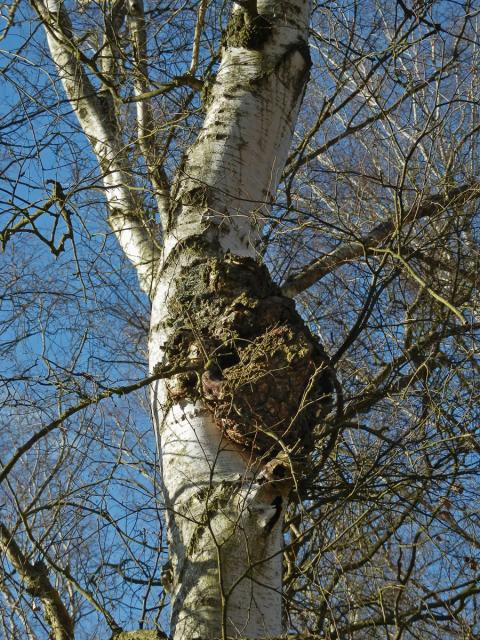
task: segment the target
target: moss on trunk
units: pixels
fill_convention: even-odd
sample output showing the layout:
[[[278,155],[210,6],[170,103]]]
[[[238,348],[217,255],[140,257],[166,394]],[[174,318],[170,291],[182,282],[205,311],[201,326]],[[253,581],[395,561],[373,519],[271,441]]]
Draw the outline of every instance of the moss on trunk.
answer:
[[[261,50],[270,36],[272,31],[272,27],[269,21],[261,15],[257,14],[252,14],[244,10],[237,10],[232,13],[225,33],[224,42],[225,46],[241,47],[252,50]]]

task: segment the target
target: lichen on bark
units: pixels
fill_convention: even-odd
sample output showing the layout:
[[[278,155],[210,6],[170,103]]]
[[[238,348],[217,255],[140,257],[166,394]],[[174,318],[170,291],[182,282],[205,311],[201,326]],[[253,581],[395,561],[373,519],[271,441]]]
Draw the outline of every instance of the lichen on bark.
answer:
[[[166,346],[167,362],[190,363],[190,371],[175,377],[167,383],[174,401],[182,398],[201,399],[210,411],[218,428],[229,438],[248,452],[271,459],[281,450],[286,448],[294,453],[305,453],[313,447],[313,431],[330,402],[333,391],[332,373],[327,356],[321,344],[312,334],[296,310],[292,300],[281,295],[277,286],[273,283],[266,267],[249,258],[227,255],[221,258],[213,257],[195,259],[179,273],[177,293],[170,302],[170,337]]]
[[[182,510],[184,515],[192,520],[196,524],[189,542],[187,552],[188,556],[193,556],[198,551],[198,547],[205,533],[209,533],[209,529],[214,528],[214,518],[220,514],[222,518],[227,512],[237,513],[235,509],[232,509],[232,498],[237,494],[243,485],[238,478],[233,481],[223,481],[217,484],[211,484],[198,490],[185,505]],[[223,526],[223,533],[226,538],[231,537],[232,532]],[[223,542],[217,538],[217,545]],[[233,521],[235,524],[235,517]]]

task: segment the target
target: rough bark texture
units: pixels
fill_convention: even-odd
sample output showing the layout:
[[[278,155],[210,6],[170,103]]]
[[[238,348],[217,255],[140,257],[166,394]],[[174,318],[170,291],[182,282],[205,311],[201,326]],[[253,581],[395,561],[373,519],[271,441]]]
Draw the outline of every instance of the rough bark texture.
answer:
[[[162,306],[167,320],[156,328],[158,337],[163,326],[164,354],[186,372],[155,386],[154,399],[162,456],[162,475],[169,514],[169,533],[173,574],[172,594],[174,598],[172,621],[175,638],[220,638],[223,630],[234,636],[258,637],[281,632],[281,536],[280,514],[284,506],[286,483],[261,477],[257,457],[244,446],[240,447],[223,436],[214,409],[206,398],[205,374],[209,374],[207,352],[214,340],[201,318],[208,319],[214,299],[207,295],[184,296],[188,273],[201,275],[200,265],[210,272],[209,266],[221,264],[214,258],[207,259],[189,252],[181,254],[188,264],[177,267],[177,278],[169,280],[168,293]],[[183,317],[178,307],[183,305]],[[200,276],[197,286],[203,284]]]
[[[282,296],[272,281],[266,268],[250,258],[229,254],[221,258],[198,258],[179,272],[180,289],[169,307],[172,332],[165,348],[166,360],[173,368],[178,364],[184,371],[167,384],[171,399],[202,399],[210,411],[218,428],[247,453],[269,459],[286,447],[297,456],[311,447],[313,432],[324,407],[329,402],[333,389],[327,358],[320,344],[312,335],[296,311],[293,300]],[[185,321],[189,314],[193,322]]]
[[[221,64],[214,84],[208,96],[205,122],[196,142],[187,154],[173,190],[173,208],[165,246],[165,256],[182,240],[200,234],[206,239],[216,238],[224,252],[228,250],[238,255],[255,256],[263,215],[274,194],[286,160],[294,125],[308,76],[310,65],[307,41],[308,2],[302,1],[285,3],[280,12],[277,2],[258,2],[258,12],[272,27],[264,32],[264,40],[253,44],[240,38],[241,28],[234,29],[235,36],[227,29]],[[238,23],[245,11],[236,6],[231,22]]]
[[[27,558],[16,543],[12,534],[4,525],[0,523],[0,547],[19,575],[25,587],[26,593],[33,598],[37,598],[42,602],[45,618],[51,629],[51,640],[74,640],[74,627],[73,620],[66,608],[59,592],[51,583],[46,565],[42,561],[38,561],[32,564]]]

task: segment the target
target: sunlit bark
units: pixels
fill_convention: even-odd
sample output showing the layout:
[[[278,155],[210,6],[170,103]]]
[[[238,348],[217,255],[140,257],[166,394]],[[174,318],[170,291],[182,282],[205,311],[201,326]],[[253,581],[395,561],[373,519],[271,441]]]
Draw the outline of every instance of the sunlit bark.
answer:
[[[275,2],[259,3],[259,15],[251,17],[237,5],[201,132],[189,153],[173,187],[174,211],[166,236],[165,252],[153,302],[150,355],[152,369],[164,360],[164,348],[172,334],[171,320],[172,308],[182,300],[183,282],[210,259],[222,259],[226,253],[255,258],[262,218],[283,169],[310,65],[307,43],[308,2],[290,2],[278,17]],[[284,506],[285,488],[259,478],[260,465],[223,437],[201,399],[195,402],[187,398],[178,401],[163,381],[154,385],[153,409],[162,455],[162,476],[169,513],[173,577],[173,623],[175,639],[218,637],[222,634],[255,638],[281,634],[282,538],[280,513]],[[185,322],[195,328],[196,302],[193,298],[185,307]],[[199,343],[197,353],[186,354],[197,368],[209,358]],[[259,31],[253,36],[245,35],[243,23],[251,19]]]
[[[102,169],[111,224],[127,256],[137,268],[141,284],[153,299],[150,345],[151,369],[169,364],[165,347],[173,334],[174,307],[182,300],[183,282],[210,260],[222,261],[227,254],[256,259],[262,222],[284,167],[310,66],[307,38],[309,7],[306,1],[296,0],[279,7],[275,1],[235,5],[226,35],[220,67],[208,99],[204,124],[173,184],[167,218],[164,173],[155,173],[155,158],[149,146],[153,117],[147,103],[138,102],[139,141],[153,179],[164,225],[164,249],[153,291],[152,276],[157,270],[157,258],[126,165],[109,92],[99,97],[82,67],[81,55],[74,55],[71,26],[62,3],[52,0],[45,6],[35,5],[45,25],[51,54],[79,120],[90,141]],[[281,634],[282,542],[281,523],[288,483],[279,483],[261,473],[262,464],[222,436],[202,398],[177,397],[172,381],[157,381],[153,391],[153,412],[159,439],[173,569],[173,626],[175,639],[204,638],[232,635],[256,638]],[[132,4],[129,9],[136,61],[135,94],[146,92],[145,39],[142,6]],[[188,366],[199,375],[209,355],[199,343],[197,353],[183,354]],[[184,321],[195,330],[196,316],[195,300],[184,309]]]

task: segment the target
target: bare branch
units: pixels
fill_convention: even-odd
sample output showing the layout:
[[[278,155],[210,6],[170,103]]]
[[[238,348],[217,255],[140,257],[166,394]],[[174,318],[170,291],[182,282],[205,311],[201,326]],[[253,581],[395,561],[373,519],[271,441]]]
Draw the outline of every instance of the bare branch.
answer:
[[[42,561],[31,564],[21,550],[10,531],[6,528],[4,524],[0,522],[0,544],[6,556],[21,578],[28,593],[33,597],[38,597],[41,601],[44,608],[45,618],[51,627],[54,640],[74,640],[74,628],[73,621],[64,604],[57,589],[53,587],[48,576],[47,568]]]
[[[391,219],[390,221],[382,222],[364,236],[352,242],[343,244],[331,252],[311,262],[300,271],[288,277],[281,287],[284,295],[294,297],[314,284],[343,264],[367,255],[372,255],[383,242],[391,238],[392,234],[397,232],[397,220]],[[461,206],[480,197],[480,181],[455,187],[444,194],[436,194],[426,198],[417,206],[412,206],[410,210],[404,217],[403,226],[413,223],[427,217],[432,217],[450,206]]]
[[[169,205],[169,185],[167,176],[161,163],[161,155],[156,142],[155,124],[151,107],[148,98],[136,101],[138,143],[146,161],[149,176],[155,191],[155,196],[164,229],[167,225]],[[148,93],[149,87],[147,61],[147,41],[143,0],[133,0],[128,3],[129,22],[134,51],[134,55],[136,67],[133,77],[135,96],[139,97]]]
[[[202,32],[204,26],[205,14],[208,0],[201,0],[199,5],[197,21],[195,29],[192,51],[192,57],[190,66],[189,70],[190,74],[194,75],[197,68],[200,49],[200,40]]]
[[[62,425],[64,421],[82,410],[99,402],[104,399],[114,396],[122,396],[142,388],[163,377],[167,377],[178,370],[170,371],[166,368],[156,368],[154,374],[132,384],[120,387],[106,389],[96,395],[85,398],[80,402],[66,410],[55,420],[36,433],[27,441],[17,449],[9,461],[5,464],[0,472],[0,483],[3,482],[13,467],[24,453],[31,449],[34,444]]]

